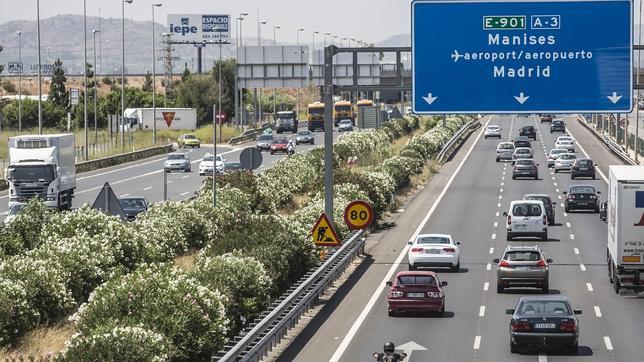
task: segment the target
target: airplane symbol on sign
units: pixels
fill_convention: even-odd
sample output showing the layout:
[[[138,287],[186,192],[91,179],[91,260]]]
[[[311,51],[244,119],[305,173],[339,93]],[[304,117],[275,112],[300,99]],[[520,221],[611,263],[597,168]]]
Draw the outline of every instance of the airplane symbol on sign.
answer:
[[[454,54],[451,55],[451,58],[455,60],[453,61],[456,62],[461,58],[464,56],[460,54],[459,54],[457,50],[454,50]]]

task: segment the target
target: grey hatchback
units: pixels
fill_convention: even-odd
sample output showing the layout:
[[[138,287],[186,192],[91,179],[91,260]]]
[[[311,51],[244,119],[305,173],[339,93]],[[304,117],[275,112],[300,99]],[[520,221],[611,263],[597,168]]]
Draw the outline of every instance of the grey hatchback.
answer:
[[[549,268],[548,264],[553,262],[551,259],[546,259],[544,255],[538,246],[507,246],[501,259],[495,259],[492,261],[498,264],[497,271],[497,293],[503,293],[506,288],[517,287],[532,287],[541,288],[542,292],[546,294],[549,292]]]
[[[546,213],[549,225],[555,225],[555,206],[557,206],[557,202],[552,202],[550,197],[545,194],[526,194],[523,196],[523,200],[535,200],[542,201],[546,210]]]

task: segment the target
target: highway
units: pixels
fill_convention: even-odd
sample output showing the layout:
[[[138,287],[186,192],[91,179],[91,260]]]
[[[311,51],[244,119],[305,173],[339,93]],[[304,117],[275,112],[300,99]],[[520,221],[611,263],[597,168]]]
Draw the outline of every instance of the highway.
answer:
[[[514,307],[520,296],[540,293],[532,289],[512,289],[497,295],[494,258],[500,258],[506,244],[504,212],[512,200],[521,199],[525,193],[547,193],[558,202],[563,203],[563,192],[572,184],[593,184],[602,192],[600,200],[606,199],[608,165],[622,163],[571,115],[565,117],[569,132],[577,139],[577,155],[588,154],[597,164],[602,176],[595,180],[570,180],[569,173],[558,173],[548,170],[545,155],[552,147],[559,133],[549,134],[549,124],[540,125],[537,117],[526,118],[511,115],[485,116],[481,123],[500,125],[505,140],[516,137],[521,126],[534,124],[538,129],[537,141],[531,142],[539,168],[539,180],[512,180],[510,163],[495,163],[496,139],[483,139],[481,130],[473,134],[455,157],[396,216],[397,228],[373,234],[367,239],[367,254],[346,282],[284,351],[278,361],[368,361],[373,352],[381,352],[383,344],[388,341],[414,349],[406,361],[639,361],[644,353],[644,302],[640,299],[617,296],[608,280],[606,264],[606,245],[607,225],[594,213],[564,213],[562,203],[556,209],[556,225],[549,227],[549,240],[545,242],[534,239],[508,242],[512,244],[539,245],[548,257],[555,260],[550,269],[550,293],[567,296],[574,308],[582,308],[578,356],[568,356],[557,351],[511,354],[509,346],[509,318],[504,309]],[[450,233],[457,240],[461,241],[461,272],[438,271],[441,280],[446,281],[446,314],[442,317],[419,314],[388,317],[385,282],[392,279],[397,271],[407,270],[407,242],[419,233]]]
[[[153,157],[77,175],[77,185],[73,202],[73,208],[77,208],[87,203],[91,205],[99,194],[105,182],[109,182],[117,196],[143,196],[151,203],[163,201],[163,163],[165,159],[165,154]],[[181,149],[176,152],[186,152],[191,161],[192,173],[174,172],[168,174],[168,199],[174,201],[182,200],[190,197],[199,189],[206,177],[198,174],[199,164],[206,153],[212,153],[212,147],[201,146],[203,147],[188,150]],[[217,153],[230,161],[239,161],[239,155],[244,148],[254,146],[256,142],[250,142],[237,146],[222,145],[217,147]],[[260,173],[265,169],[270,168],[275,162],[287,156],[283,154],[271,155],[267,152],[263,152],[263,163],[255,172]],[[296,152],[304,152],[324,144],[323,132],[315,132],[315,146],[301,144],[296,147]],[[4,220],[8,209],[8,190],[0,192],[0,220]],[[295,134],[285,133],[279,135],[291,139],[295,138]],[[334,140],[338,137],[338,132],[334,130]]]

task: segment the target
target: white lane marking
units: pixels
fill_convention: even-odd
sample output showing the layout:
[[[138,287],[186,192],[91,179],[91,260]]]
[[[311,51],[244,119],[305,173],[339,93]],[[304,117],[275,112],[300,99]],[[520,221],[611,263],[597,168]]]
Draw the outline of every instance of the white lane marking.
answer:
[[[566,226],[569,228],[571,228],[571,226],[570,222],[566,222]]]
[[[574,234],[571,234],[569,235],[571,240],[575,240],[575,238]]]
[[[189,175],[186,175],[181,177],[183,179],[185,179],[189,177]]]
[[[605,345],[607,349],[607,350],[611,351],[613,350],[613,346],[612,344],[609,336],[605,336],[603,337]]]
[[[131,196],[129,195],[131,194],[127,193],[122,195],[119,197],[124,197]]]
[[[499,199],[502,199],[502,195],[499,195]]]
[[[491,239],[494,239],[492,240],[496,239],[496,235],[494,232],[491,236]]]
[[[494,228],[498,227],[498,222],[494,222]]]
[[[580,255],[578,254],[580,253],[578,248],[574,248],[574,252],[576,255]]]
[[[503,193],[503,188],[501,188],[500,191],[500,193]]]
[[[486,308],[483,304],[481,307],[480,305],[479,313],[479,317],[484,317],[485,314],[485,310]]]
[[[147,187],[142,190],[145,191],[152,189],[152,187]]]
[[[602,316],[602,314],[599,306],[594,306],[594,309],[596,317],[601,318]]]
[[[498,203],[497,206],[499,209],[501,207],[501,203]]]
[[[504,186],[504,182],[500,182],[502,183],[499,185]]]
[[[489,252],[489,254],[493,254],[494,252],[494,247],[490,247]]]
[[[501,174],[505,175],[506,173],[506,171],[502,171],[504,172]]]
[[[380,300],[380,296],[384,290],[387,281],[389,281],[407,253],[408,245],[404,246],[394,263],[390,268],[384,278],[380,283],[363,309],[356,319],[338,347],[330,358],[329,362],[338,362],[346,350],[356,334],[358,330],[364,322],[377,301]],[[420,233],[427,223],[437,208],[440,202],[443,198],[454,180],[473,151],[484,132],[480,131],[474,142],[473,142],[465,156],[452,175],[432,206],[427,213],[410,239],[415,239]],[[484,129],[495,116],[492,116],[481,129]]]
[[[473,349],[478,350],[480,348],[481,340],[481,336],[476,336],[474,341],[473,348]]]
[[[553,175],[552,180],[556,180],[556,179]]]
[[[560,195],[557,196],[559,197],[557,198],[562,199],[562,196]],[[563,208],[563,205],[562,206]]]
[[[489,282],[485,282],[483,288],[484,291],[487,291],[489,288]]]
[[[489,270],[487,271],[491,270],[491,265],[489,262],[486,266],[486,270]]]
[[[170,184],[174,182],[171,180],[166,182],[168,183],[166,184]]]
[[[558,185],[555,181],[554,184],[553,182],[554,186],[558,186]]]
[[[560,191],[559,189],[555,189],[555,190],[558,194]]]
[[[179,195],[181,196],[185,196],[189,194],[189,192],[185,192],[181,194]]]
[[[0,215],[8,215],[9,213],[9,211],[5,211],[5,212],[0,213]]]
[[[505,180],[505,177],[503,175],[502,180]]]
[[[580,267],[581,271],[586,271],[586,268],[584,264],[580,264]]]
[[[541,353],[538,357],[538,362],[546,362],[548,361],[547,356],[548,355],[541,355]]]
[[[593,292],[594,291],[593,287],[591,283],[586,283],[587,290],[590,292]]]
[[[498,212],[496,212],[496,217],[499,217],[500,213]]]

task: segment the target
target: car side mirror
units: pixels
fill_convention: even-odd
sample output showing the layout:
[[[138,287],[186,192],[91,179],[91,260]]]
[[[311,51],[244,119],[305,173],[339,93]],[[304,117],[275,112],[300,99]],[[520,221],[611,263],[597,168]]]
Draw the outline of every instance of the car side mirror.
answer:
[[[386,283],[386,287],[387,286],[391,287],[393,284],[391,281],[387,281]]]
[[[503,215],[505,217],[509,216],[508,215],[508,213],[507,212],[503,212],[502,216]]]
[[[580,315],[582,314],[582,310],[580,309],[573,309],[574,314],[576,315]]]
[[[407,245],[413,245],[413,241],[408,241]]]
[[[559,204],[556,202],[552,202],[552,203],[553,206],[557,206]]]
[[[567,191],[563,191],[563,195],[567,195]]]
[[[505,313],[509,315],[513,315],[515,310],[516,309],[506,309]]]
[[[497,265],[500,261],[500,259],[498,258],[496,258],[492,260],[493,263],[497,263]]]
[[[461,241],[457,241],[456,240],[455,245],[460,246],[462,245],[462,242]]]
[[[540,164],[536,164],[537,168],[539,165]]]
[[[444,281],[442,281],[441,284],[442,288],[443,287],[448,285],[448,282]]]
[[[549,263],[553,263],[553,259],[547,259],[546,262]]]
[[[595,193],[600,194],[601,194],[601,191],[598,191]]]

